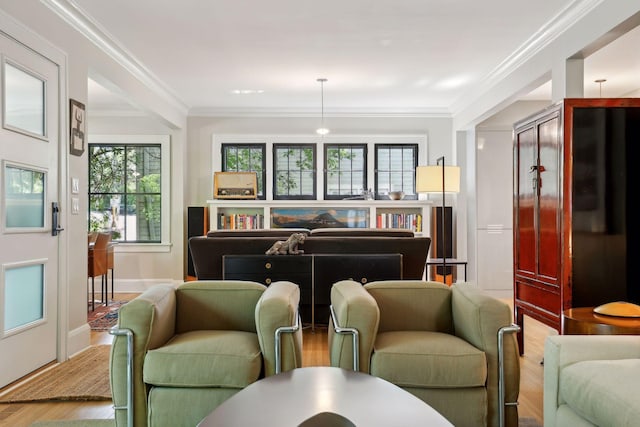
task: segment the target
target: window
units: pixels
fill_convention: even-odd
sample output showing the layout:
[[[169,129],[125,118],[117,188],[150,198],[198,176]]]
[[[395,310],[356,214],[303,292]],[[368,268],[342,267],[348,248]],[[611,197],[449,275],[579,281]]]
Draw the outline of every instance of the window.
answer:
[[[367,188],[366,170],[367,166],[367,150],[365,144],[328,144],[324,146],[325,150],[325,187],[324,191],[325,195],[325,199],[343,199],[349,197],[362,195]]]
[[[386,198],[386,194],[392,191],[403,191],[405,194],[405,199],[417,199],[417,195],[415,191],[415,170],[417,166],[418,144],[375,144],[375,190],[376,198]]]
[[[169,239],[169,167],[169,137],[155,136],[114,136],[92,137],[89,146],[89,231],[111,231],[114,240],[129,243],[168,243]]]
[[[315,144],[273,144],[274,156],[274,199],[316,199],[316,177],[315,162],[316,148]]]
[[[266,163],[266,144],[226,144],[222,143],[222,171],[227,172],[256,172],[257,176],[257,199],[265,199]]]

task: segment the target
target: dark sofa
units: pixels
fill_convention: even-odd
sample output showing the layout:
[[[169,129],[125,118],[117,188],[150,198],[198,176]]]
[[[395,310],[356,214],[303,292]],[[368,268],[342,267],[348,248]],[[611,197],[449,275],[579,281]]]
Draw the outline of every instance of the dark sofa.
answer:
[[[402,279],[422,279],[431,241],[430,237],[415,237],[412,231],[403,229],[341,228],[313,229],[279,229],[243,230],[219,230],[211,231],[205,236],[197,236],[189,239],[189,245],[193,260],[196,275],[199,280],[218,280],[223,278],[222,257],[226,255],[256,255],[263,254],[278,240],[286,240],[292,233],[299,232],[307,235],[305,242],[299,247],[306,254],[393,254],[397,253],[402,255]]]

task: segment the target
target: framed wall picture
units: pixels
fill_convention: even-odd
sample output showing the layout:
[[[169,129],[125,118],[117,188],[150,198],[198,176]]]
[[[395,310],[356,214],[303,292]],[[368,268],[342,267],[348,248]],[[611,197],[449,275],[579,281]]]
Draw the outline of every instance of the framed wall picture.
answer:
[[[86,126],[85,113],[85,105],[75,100],[70,99],[70,153],[77,156],[81,156],[85,150],[85,130]]]

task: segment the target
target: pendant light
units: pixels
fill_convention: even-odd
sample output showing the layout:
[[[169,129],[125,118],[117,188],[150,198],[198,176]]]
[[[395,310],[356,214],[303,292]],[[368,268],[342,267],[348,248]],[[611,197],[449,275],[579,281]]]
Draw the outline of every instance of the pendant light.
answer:
[[[329,134],[330,130],[324,126],[324,83],[328,80],[325,78],[318,78],[317,81],[320,82],[321,88],[321,125],[316,131],[316,133],[320,135],[324,135]]]

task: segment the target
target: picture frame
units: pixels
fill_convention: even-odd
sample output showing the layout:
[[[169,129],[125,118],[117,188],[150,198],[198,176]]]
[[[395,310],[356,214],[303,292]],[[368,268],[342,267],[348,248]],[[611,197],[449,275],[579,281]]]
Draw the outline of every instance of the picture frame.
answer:
[[[70,154],[80,156],[85,152],[85,140],[86,118],[85,105],[82,103],[73,99],[70,99],[70,106],[69,110],[70,118],[70,132],[69,136],[70,146]]]

